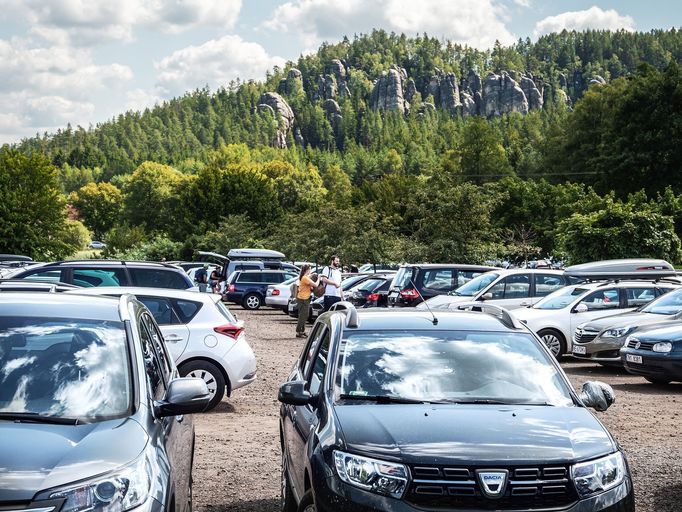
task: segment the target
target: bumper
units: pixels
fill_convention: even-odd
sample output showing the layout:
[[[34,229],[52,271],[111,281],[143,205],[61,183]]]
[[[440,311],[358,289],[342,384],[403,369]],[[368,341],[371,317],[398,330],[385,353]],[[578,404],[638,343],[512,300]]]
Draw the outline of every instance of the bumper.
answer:
[[[224,295],[226,301],[235,303],[240,304],[242,303],[244,293],[230,292],[229,292]]]
[[[281,308],[287,307],[289,301],[289,297],[275,296],[266,296],[265,300],[265,304],[270,307]]]
[[[322,478],[314,484],[314,498],[318,512],[424,512],[424,508],[418,508],[405,501],[381,496],[353,487],[340,481],[336,476],[326,478]],[[552,508],[552,512],[635,512],[633,487],[628,477],[621,485],[597,496],[580,500],[567,508],[557,509]],[[516,512],[531,512],[531,509],[512,509]],[[479,510],[492,510],[488,506]],[[540,512],[541,509],[532,509],[532,512]]]
[[[240,339],[226,355],[223,364],[230,380],[230,387],[232,391],[245,386],[255,381],[257,377],[256,370],[256,358],[254,353],[250,346],[244,339]]]
[[[598,337],[585,344],[579,344],[574,341],[572,347],[573,353],[573,357],[582,360],[587,360],[595,362],[619,365],[622,365],[619,351],[625,341],[625,337],[621,338],[611,338],[603,339]],[[584,346],[585,354],[576,353],[576,350],[581,350]]]
[[[645,351],[633,349],[624,349],[620,351],[621,357],[621,361],[625,368],[630,373],[648,377],[678,381],[682,381],[682,357],[679,353],[671,354],[656,354],[650,351]],[[630,362],[626,360],[628,354],[639,356],[643,359],[641,363]]]

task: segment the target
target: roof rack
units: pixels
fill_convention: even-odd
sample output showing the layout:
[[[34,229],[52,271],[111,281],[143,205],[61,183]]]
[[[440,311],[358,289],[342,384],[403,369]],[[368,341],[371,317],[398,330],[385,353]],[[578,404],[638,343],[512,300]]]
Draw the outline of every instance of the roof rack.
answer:
[[[330,311],[340,311],[344,313],[346,317],[346,326],[351,328],[355,328],[359,326],[358,314],[356,308],[351,302],[347,301],[339,301],[334,304],[330,307]]]
[[[499,306],[482,302],[469,302],[467,303],[455,303],[451,309],[455,309],[464,311],[479,312],[485,313],[494,316],[500,320],[506,327],[514,329],[522,329],[524,328],[523,324],[506,309]]]
[[[628,259],[621,259],[598,261],[569,266],[564,271],[565,275],[575,277],[581,278],[587,281],[618,280],[638,280],[643,279],[650,280],[661,279],[665,277],[675,277],[677,273],[672,265],[666,261],[661,259],[632,258]]]

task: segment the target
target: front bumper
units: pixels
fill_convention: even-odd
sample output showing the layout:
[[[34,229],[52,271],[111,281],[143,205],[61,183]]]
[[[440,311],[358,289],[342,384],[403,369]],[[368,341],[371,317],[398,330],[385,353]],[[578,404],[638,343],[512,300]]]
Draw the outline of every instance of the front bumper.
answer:
[[[371,493],[344,483],[336,476],[317,478],[313,485],[315,504],[318,512],[424,512],[431,509],[418,508],[403,499],[399,500]],[[631,481],[628,476],[621,485],[597,496],[580,500],[567,508],[555,509],[543,509],[555,512],[635,512],[634,493]],[[516,512],[541,512],[542,509],[512,509]],[[494,510],[489,506],[466,511],[471,512],[475,510]],[[439,512],[448,510],[439,508]]]
[[[639,350],[632,348],[623,348],[620,352],[622,364],[629,373],[657,379],[678,381],[682,381],[682,356],[679,352],[673,353],[656,353],[651,351]],[[627,361],[627,354],[641,357],[643,362],[637,363]]]
[[[578,359],[610,364],[621,365],[621,360],[619,352],[620,348],[624,345],[626,337],[616,338],[603,338],[597,337],[587,343],[583,344],[579,344],[574,339],[572,347],[572,356]],[[585,348],[585,354],[577,353],[576,350],[581,350],[581,346]]]

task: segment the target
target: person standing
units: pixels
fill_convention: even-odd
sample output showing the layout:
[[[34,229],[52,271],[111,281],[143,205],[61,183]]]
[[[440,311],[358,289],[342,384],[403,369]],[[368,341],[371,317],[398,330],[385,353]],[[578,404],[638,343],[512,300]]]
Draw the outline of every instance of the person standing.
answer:
[[[195,283],[198,287],[200,292],[207,292],[208,276],[208,264],[204,263],[196,272],[194,277]]]
[[[315,287],[319,285],[319,278],[313,280],[310,275],[311,267],[309,264],[303,264],[299,275],[298,290],[296,296],[298,307],[298,321],[296,329],[296,337],[306,337],[305,329],[305,325],[308,319],[312,293]]]
[[[324,300],[324,310],[325,312],[329,310],[333,304],[342,300],[342,295],[341,284],[342,276],[340,268],[340,261],[338,255],[333,255],[329,265],[323,268],[320,278],[325,285]]]

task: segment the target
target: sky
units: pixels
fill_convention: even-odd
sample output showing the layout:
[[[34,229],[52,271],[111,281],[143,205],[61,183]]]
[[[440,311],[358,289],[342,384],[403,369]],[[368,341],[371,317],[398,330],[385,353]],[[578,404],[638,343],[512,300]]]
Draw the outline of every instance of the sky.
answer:
[[[249,0],[0,0],[0,144],[17,142],[23,138],[54,131],[67,125],[90,127],[130,110],[141,110],[206,85],[214,90],[237,78],[263,80],[266,71],[317,49],[322,41],[337,42],[345,35],[367,33],[376,27],[410,36],[425,33],[483,49],[490,48],[496,40],[509,45],[520,37],[534,40],[546,33],[568,29],[620,29],[641,31],[682,26],[682,7],[677,0],[588,0]]]

